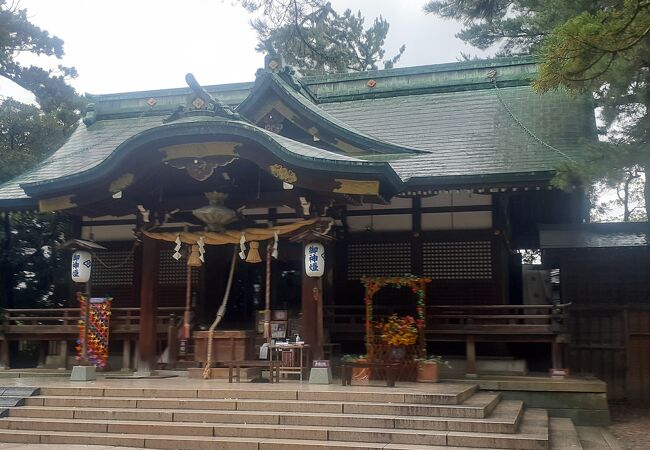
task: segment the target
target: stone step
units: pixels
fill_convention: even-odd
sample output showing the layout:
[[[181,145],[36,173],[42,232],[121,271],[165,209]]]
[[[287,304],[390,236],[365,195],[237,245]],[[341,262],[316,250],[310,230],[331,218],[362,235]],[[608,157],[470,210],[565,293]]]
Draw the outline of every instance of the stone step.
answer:
[[[175,437],[147,434],[135,435],[126,435],[114,433],[87,433],[52,431],[36,433],[28,431],[0,429],[0,442],[55,445],[59,444],[78,445],[103,445],[139,448],[196,450],[218,449],[223,450],[274,450],[295,449],[334,450],[383,449],[406,450],[469,450],[469,447],[429,446],[402,444],[379,444],[375,443],[304,440],[236,438],[189,436]],[[496,447],[491,450],[504,450]]]
[[[542,409],[527,409],[523,415],[518,432],[514,434],[490,433],[458,432],[448,432],[447,437],[447,441],[448,445],[465,446],[479,448],[506,448],[526,450],[549,450],[549,420],[547,411]]]
[[[357,402],[366,402],[432,404],[446,405],[461,404],[479,390],[476,384],[454,383],[428,385],[426,391],[418,390],[395,392],[380,388],[363,387],[355,386],[347,387],[345,391],[320,389],[278,389],[272,386],[261,384],[256,385],[254,389],[248,388],[177,389],[116,387],[107,388],[91,387],[54,386],[42,388],[40,394],[46,396],[102,397],[139,398],[172,398],[185,399],[189,398],[208,399],[245,399],[268,400],[342,401],[346,401],[352,398]]]
[[[41,435],[46,432],[95,433],[119,434],[128,436],[141,434],[170,435],[172,440],[185,436],[211,438],[272,439],[295,445],[295,441],[329,441],[350,443],[356,443],[357,448],[366,448],[366,443],[432,446],[463,446],[475,448],[504,448],[534,450],[548,450],[548,429],[541,425],[542,418],[546,419],[545,410],[543,416],[532,410],[525,414],[520,432],[516,434],[500,434],[405,430],[323,427],[311,427],[241,424],[232,425],[220,424],[129,421],[120,421],[45,419],[35,421],[30,418],[6,418],[0,421],[0,427],[12,430],[29,431]]]
[[[436,431],[459,431],[474,432],[515,433],[524,410],[522,401],[502,401],[495,408],[488,418],[477,419],[412,416],[358,415],[310,413],[276,413],[264,411],[217,411],[119,408],[80,408],[37,406],[28,406],[10,409],[10,416],[36,419],[45,418],[95,420],[150,421],[181,422],[197,422],[231,424],[259,424],[282,425],[346,427],[423,430]]]
[[[287,400],[225,399],[185,398],[138,398],[116,397],[56,396],[42,395],[25,399],[25,406],[46,406],[80,408],[87,407],[165,409],[214,410],[288,412],[393,415],[408,416],[412,415],[425,416],[480,418],[487,417],[500,401],[500,393],[477,393],[461,404],[440,405],[415,403],[376,403],[370,402]]]
[[[549,437],[550,445],[553,450],[581,450],[583,449],[578,432],[572,420],[568,418],[556,418],[554,417],[549,419]]]

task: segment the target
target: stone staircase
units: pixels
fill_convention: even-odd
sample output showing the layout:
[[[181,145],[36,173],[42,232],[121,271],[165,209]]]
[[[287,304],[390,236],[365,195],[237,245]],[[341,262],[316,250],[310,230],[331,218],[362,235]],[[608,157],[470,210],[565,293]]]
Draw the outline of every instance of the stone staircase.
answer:
[[[522,401],[502,400],[499,393],[479,391],[476,385],[441,383],[416,389],[398,388],[279,385],[225,385],[201,388],[165,388],[61,386],[42,387],[39,395],[24,398],[23,405],[8,407],[0,421],[0,442],[43,444],[83,444],[165,449],[250,449],[261,450],[284,449],[449,449],[472,448],[543,450],[582,449],[575,427],[569,419],[550,419],[543,409],[526,409]]]

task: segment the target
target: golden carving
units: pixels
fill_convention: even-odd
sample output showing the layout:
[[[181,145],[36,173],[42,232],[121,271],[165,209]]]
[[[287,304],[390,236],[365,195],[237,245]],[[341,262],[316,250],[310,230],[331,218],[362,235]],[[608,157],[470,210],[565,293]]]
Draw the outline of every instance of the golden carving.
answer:
[[[282,181],[290,184],[294,184],[298,179],[295,173],[291,170],[279,164],[274,164],[269,167],[271,174],[278,179]]]
[[[116,193],[125,189],[133,183],[134,179],[134,174],[130,173],[125,173],[111,183],[108,189],[110,193]]]
[[[163,161],[167,161],[175,159],[195,157],[193,158],[198,158],[210,156],[237,156],[236,147],[241,144],[238,142],[207,142],[203,143],[179,144],[160,148],[159,150],[163,155]]]
[[[365,181],[342,179],[333,180],[337,183],[337,187],[333,189],[333,192],[346,194],[369,195],[377,195],[379,192],[379,188],[380,184],[379,181]]]
[[[68,195],[62,196],[39,200],[38,204],[40,212],[49,212],[68,209],[78,206],[71,200],[73,194]]]

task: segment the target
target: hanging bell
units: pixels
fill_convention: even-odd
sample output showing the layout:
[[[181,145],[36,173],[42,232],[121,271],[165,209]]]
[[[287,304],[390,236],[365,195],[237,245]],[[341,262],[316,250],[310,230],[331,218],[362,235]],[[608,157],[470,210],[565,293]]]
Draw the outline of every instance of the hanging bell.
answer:
[[[251,263],[258,263],[262,261],[259,251],[259,242],[257,241],[251,241],[250,243],[250,247],[247,258],[246,257],[246,262]]]
[[[200,258],[199,246],[195,244],[191,246],[191,253],[188,259],[187,265],[191,267],[200,267],[202,264]]]

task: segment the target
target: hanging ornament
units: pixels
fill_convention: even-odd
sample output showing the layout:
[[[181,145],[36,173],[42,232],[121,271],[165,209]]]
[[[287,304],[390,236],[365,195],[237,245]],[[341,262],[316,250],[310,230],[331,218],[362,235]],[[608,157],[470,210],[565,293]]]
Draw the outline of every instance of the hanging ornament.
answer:
[[[250,247],[247,258],[246,257],[246,262],[251,263],[258,263],[262,261],[259,251],[259,242],[255,241],[251,241],[250,246]]]
[[[276,259],[278,258],[278,248],[279,240],[278,233],[276,232],[274,232],[274,240],[272,252],[272,257]]]
[[[188,259],[187,265],[191,267],[198,267],[202,266],[199,254],[199,246],[195,244],[191,246],[191,253]]]
[[[240,259],[245,260],[246,258],[246,248],[245,244],[246,242],[245,233],[242,232],[240,240],[240,251],[239,255]]]
[[[305,261],[305,272],[308,277],[319,277],[323,276],[325,267],[324,250],[323,244],[316,242],[312,242],[305,245],[304,253]]]
[[[202,235],[197,242],[199,253],[199,257],[200,261],[204,263],[205,261],[205,245],[204,238]]]
[[[92,263],[92,256],[90,252],[84,251],[79,250],[74,252],[72,256],[71,267],[71,272],[72,280],[78,283],[85,283],[89,281],[91,273]]]
[[[180,237],[180,234],[177,233],[175,241],[174,253],[172,256],[174,259],[178,261],[181,257],[182,256],[180,252],[181,247],[182,245]]]

